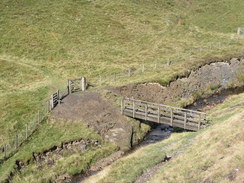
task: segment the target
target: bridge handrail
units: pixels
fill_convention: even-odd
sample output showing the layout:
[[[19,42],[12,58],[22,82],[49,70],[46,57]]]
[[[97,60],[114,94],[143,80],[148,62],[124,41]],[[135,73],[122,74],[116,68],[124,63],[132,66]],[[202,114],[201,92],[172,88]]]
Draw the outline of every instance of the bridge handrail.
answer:
[[[127,97],[122,99],[129,101],[133,101],[147,104],[155,105],[169,108],[180,110],[186,112],[188,112],[200,114],[205,116],[206,118],[206,114],[207,113],[198,111],[187,109],[182,108],[178,107],[175,107],[167,105],[161,104],[150,102],[145,101],[131,98],[129,98]]]

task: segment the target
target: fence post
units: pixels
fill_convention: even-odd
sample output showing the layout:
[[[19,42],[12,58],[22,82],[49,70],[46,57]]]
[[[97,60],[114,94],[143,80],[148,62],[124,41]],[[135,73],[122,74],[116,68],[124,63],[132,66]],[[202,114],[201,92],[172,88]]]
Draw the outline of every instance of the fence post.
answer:
[[[102,85],[102,78],[100,74],[99,78],[100,76],[99,82],[101,87]]]
[[[54,108],[53,95],[52,93],[50,100],[50,111]]]
[[[39,125],[40,122],[40,111],[38,110],[37,117],[37,121]]]
[[[124,98],[122,98],[121,101],[121,113],[123,116],[124,106]]]
[[[81,88],[82,86],[82,91],[85,91],[86,89],[86,78],[84,77],[81,78],[82,85]]]
[[[128,76],[131,77],[131,69],[129,68],[128,72]]]
[[[116,81],[117,77],[116,72],[114,75],[114,81]]]
[[[57,92],[58,104],[62,103],[61,102],[60,91],[58,89]]]
[[[26,124],[26,140],[28,137],[28,124]]]
[[[157,67],[157,63],[154,64],[154,68],[156,71]]]
[[[4,144],[4,156],[6,159],[7,155],[7,146],[8,145]]]
[[[168,66],[171,65],[171,62],[169,58],[167,64]]]
[[[142,68],[142,72],[146,71],[145,70],[145,67],[143,63]]]
[[[133,99],[133,118],[135,118],[135,101]]]
[[[18,133],[16,136],[16,150],[18,147]]]
[[[72,90],[71,92],[71,82],[72,81],[68,80],[68,87],[67,85],[68,89],[68,95],[71,94]]]
[[[198,130],[200,130],[201,122],[201,114],[199,114],[199,119],[198,126]]]
[[[241,28],[238,28],[237,33],[237,35],[240,35],[241,33]]]

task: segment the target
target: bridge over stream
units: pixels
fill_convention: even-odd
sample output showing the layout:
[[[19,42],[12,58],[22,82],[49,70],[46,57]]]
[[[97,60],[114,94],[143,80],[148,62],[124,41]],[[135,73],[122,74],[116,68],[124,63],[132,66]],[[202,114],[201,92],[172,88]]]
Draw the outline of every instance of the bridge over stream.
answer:
[[[121,113],[127,116],[138,119],[164,124],[189,130],[196,131],[200,130],[206,126],[206,113],[197,111],[180,108],[167,105],[160,104],[148,102],[140,100],[137,100],[129,98],[123,98],[121,102]]]

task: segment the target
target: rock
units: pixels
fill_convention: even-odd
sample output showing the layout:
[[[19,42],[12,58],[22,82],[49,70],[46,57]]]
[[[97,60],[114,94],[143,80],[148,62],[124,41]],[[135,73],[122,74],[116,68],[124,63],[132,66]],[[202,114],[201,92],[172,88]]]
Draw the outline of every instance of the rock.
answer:
[[[82,144],[80,148],[81,152],[84,152],[86,150],[87,146],[85,143],[83,146]]]

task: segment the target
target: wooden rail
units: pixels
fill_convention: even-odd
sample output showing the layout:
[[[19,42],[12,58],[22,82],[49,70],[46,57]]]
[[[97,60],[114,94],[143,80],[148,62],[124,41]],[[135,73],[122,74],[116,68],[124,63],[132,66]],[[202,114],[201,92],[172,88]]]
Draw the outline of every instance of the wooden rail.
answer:
[[[197,111],[191,110],[165,105],[148,102],[144,101],[127,98],[123,98],[121,102],[121,113],[125,115],[133,118],[145,120],[177,127],[194,131],[197,131],[205,127],[206,123],[206,113]]]

